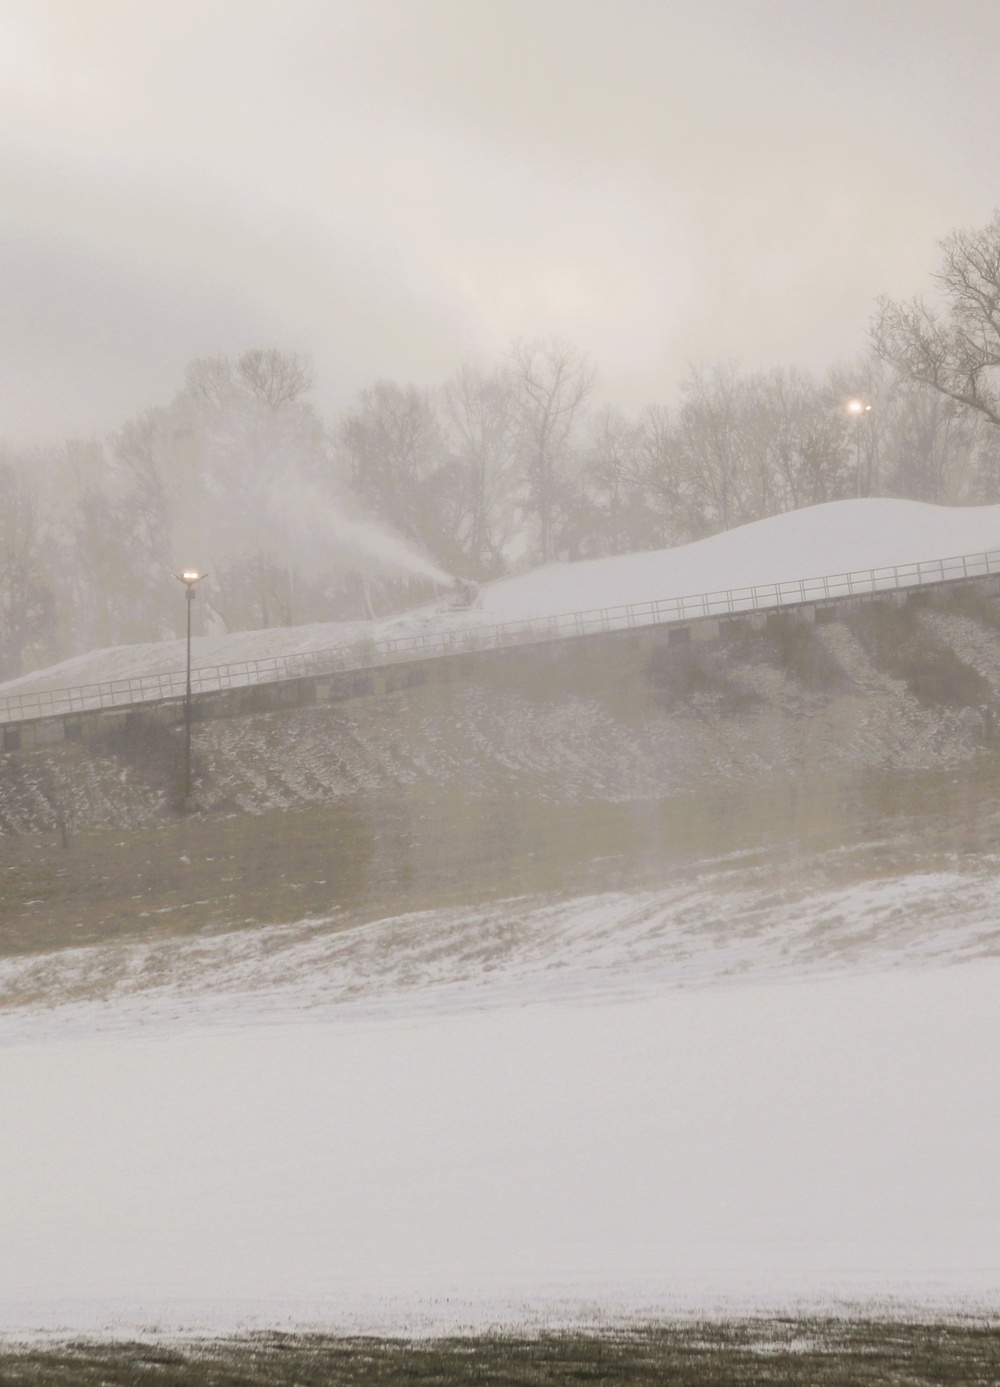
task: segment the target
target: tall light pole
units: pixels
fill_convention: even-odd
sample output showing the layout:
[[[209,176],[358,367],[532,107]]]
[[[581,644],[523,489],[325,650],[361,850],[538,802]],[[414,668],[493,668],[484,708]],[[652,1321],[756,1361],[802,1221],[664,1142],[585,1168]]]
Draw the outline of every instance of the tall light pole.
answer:
[[[197,807],[193,792],[192,781],[191,751],[192,706],[191,648],[192,632],[192,609],[196,586],[206,575],[187,568],[179,575],[173,575],[186,586],[187,621],[186,626],[186,684],[185,707],[185,750],[183,791],[181,806],[185,812],[193,812]]]
[[[856,448],[856,475],[857,497],[861,498],[862,491],[861,484],[861,420],[872,408],[871,404],[857,398],[852,398],[847,405],[847,409],[854,419],[855,442]]]

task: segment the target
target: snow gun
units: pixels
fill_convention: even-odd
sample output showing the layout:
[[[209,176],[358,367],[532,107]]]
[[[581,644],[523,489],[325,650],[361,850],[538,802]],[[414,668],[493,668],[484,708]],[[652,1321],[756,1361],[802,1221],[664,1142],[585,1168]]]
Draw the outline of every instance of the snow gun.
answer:
[[[480,589],[478,584],[470,580],[455,578],[452,586],[454,594],[451,605],[455,609],[461,609],[470,608],[475,602],[479,595]]]

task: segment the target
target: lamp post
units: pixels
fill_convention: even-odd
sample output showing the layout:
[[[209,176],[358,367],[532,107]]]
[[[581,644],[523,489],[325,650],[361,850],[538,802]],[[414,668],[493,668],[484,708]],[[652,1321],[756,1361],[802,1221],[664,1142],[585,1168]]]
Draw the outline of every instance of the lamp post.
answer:
[[[856,454],[856,475],[857,497],[861,499],[861,420],[872,408],[871,404],[857,398],[852,398],[847,405],[847,409],[854,419]]]
[[[180,575],[173,575],[186,586],[187,619],[186,626],[186,684],[185,707],[185,749],[183,791],[181,806],[184,812],[193,812],[197,807],[192,788],[191,749],[192,704],[191,650],[192,628],[192,608],[196,586],[206,575],[190,569],[185,569]]]

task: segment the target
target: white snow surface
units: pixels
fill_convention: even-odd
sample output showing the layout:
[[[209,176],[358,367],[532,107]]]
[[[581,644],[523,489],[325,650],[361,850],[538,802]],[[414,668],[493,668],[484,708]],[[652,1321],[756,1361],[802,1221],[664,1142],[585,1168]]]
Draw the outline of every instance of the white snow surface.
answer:
[[[995,862],[793,895],[725,883],[733,862],[662,891],[554,901],[516,900],[473,912],[431,912],[344,930],[309,924],[195,939],[111,945],[0,965],[0,1327],[7,1332],[216,1332],[267,1325],[415,1333],[509,1325],[588,1324],[649,1316],[800,1308],[963,1311],[995,1304],[1000,1285],[999,1097],[994,1079],[1000,1024]]]
[[[1000,548],[1000,506],[956,508],[896,499],[873,498],[832,502],[778,515],[675,548],[572,563],[555,564],[483,586],[479,606],[498,620],[534,617],[744,588],[989,552]]]
[[[329,650],[355,642],[605,608],[989,552],[1000,548],[1000,506],[946,507],[905,500],[874,498],[833,502],[779,515],[676,548],[569,563],[553,564],[483,585],[472,609],[456,611],[452,597],[382,621],[321,624],[195,637],[191,660],[195,669]],[[183,670],[185,642],[176,640],[96,651],[0,685],[0,695],[72,687]]]

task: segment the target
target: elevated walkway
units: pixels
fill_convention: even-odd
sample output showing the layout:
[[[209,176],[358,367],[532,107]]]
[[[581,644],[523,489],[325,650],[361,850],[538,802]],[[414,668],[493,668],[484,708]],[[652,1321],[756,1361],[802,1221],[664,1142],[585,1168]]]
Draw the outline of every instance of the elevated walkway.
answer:
[[[462,657],[483,656],[520,647],[661,628],[667,639],[717,635],[720,620],[751,621],[782,610],[796,611],[808,620],[822,610],[894,594],[909,594],[974,583],[1000,592],[1000,550],[911,564],[852,572],[497,623],[468,622],[412,634],[352,641],[326,650],[192,669],[192,688],[196,717],[229,716],[357,696],[428,682],[428,666],[443,661],[450,667],[440,673],[446,680]],[[162,711],[167,722],[179,717],[186,691],[185,670],[0,697],[0,723],[5,751],[81,737],[140,710]],[[411,668],[392,675],[398,665]]]

